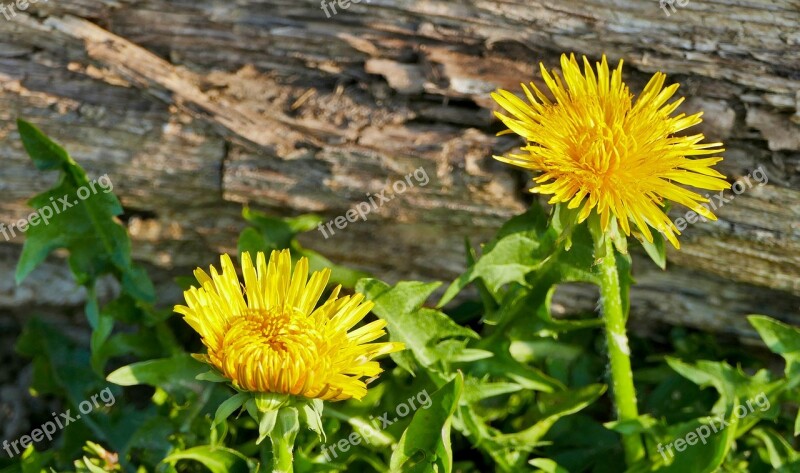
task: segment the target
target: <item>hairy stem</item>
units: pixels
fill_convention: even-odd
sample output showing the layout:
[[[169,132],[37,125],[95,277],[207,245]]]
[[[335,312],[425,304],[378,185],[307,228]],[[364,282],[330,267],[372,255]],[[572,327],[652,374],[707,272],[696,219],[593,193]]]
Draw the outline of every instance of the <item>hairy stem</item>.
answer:
[[[622,421],[635,419],[639,416],[630,358],[630,352],[621,297],[619,276],[612,239],[608,236],[604,236],[605,255],[600,264],[600,281],[601,297],[610,365],[612,389],[618,420]],[[626,460],[629,466],[644,457],[644,448],[640,434],[623,436],[623,444]]]
[[[273,473],[293,473],[293,453],[295,441],[299,429],[298,418],[298,411],[294,407],[280,408],[275,425],[269,436],[271,441],[273,461],[271,469],[266,469],[266,463],[264,471],[269,471]]]

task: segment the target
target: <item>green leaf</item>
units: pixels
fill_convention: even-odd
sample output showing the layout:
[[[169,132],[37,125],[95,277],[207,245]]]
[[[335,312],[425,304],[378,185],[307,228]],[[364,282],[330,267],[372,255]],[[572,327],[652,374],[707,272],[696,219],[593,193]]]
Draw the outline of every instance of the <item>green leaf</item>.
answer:
[[[540,266],[543,261],[534,255],[534,250],[538,249],[540,245],[538,241],[525,235],[514,234],[499,241],[480,258],[477,262],[449,286],[438,306],[445,305],[466,286],[477,278],[481,278],[490,292],[496,293],[505,285],[512,282],[526,285],[526,276]]]
[[[794,431],[793,435],[797,437],[800,433],[800,411],[799,409],[795,420],[794,427]]]
[[[456,377],[431,395],[432,402],[429,408],[417,410],[410,424],[403,434],[397,447],[392,455],[390,462],[390,472],[395,473],[426,473],[432,471],[437,471],[441,473],[450,473],[452,469],[452,450],[450,442],[450,431],[453,415],[458,405],[463,389],[463,376],[459,373]]]
[[[84,456],[82,460],[83,464],[84,467],[88,469],[91,473],[106,473],[106,470],[103,469],[98,466],[94,465],[88,457]]]
[[[197,389],[200,385],[196,377],[208,371],[208,366],[187,354],[180,354],[173,357],[134,363],[118,369],[107,376],[107,381],[123,386],[131,386],[143,384],[161,388],[173,395],[179,395],[188,390]]]
[[[46,467],[54,457],[54,452],[37,452],[32,444],[22,453],[20,465],[19,463],[19,470],[13,466],[8,469],[3,470],[4,473],[7,471],[16,473],[20,471],[23,473],[40,473],[49,471]]]
[[[488,324],[497,325],[496,333],[511,331],[508,325],[521,327],[523,331],[529,330],[532,324],[540,324],[557,332],[561,329],[571,330],[576,327],[571,324],[561,324],[550,317],[549,301],[556,286],[566,282],[587,282],[597,284],[598,282],[591,238],[584,224],[573,229],[572,234],[573,247],[569,252],[560,247],[547,256],[545,263],[536,271],[528,275],[527,288],[512,287],[503,298],[500,308],[484,320]],[[534,310],[537,319],[529,317]]]
[[[322,442],[326,441],[326,437],[322,423],[322,415],[324,404],[322,400],[318,399],[311,399],[303,403],[300,413],[301,421],[307,425],[310,430],[314,431]]]
[[[347,423],[364,439],[369,439],[370,444],[380,447],[384,447],[395,443],[396,439],[388,432],[377,428],[364,416],[353,415],[343,412],[330,404],[325,407],[325,415]]]
[[[204,373],[199,374],[196,378],[197,380],[210,382],[217,383],[226,383],[231,381],[222,375],[216,370],[212,369]]]
[[[108,394],[114,394],[106,383],[90,369],[90,355],[86,347],[78,346],[70,338],[66,337],[61,328],[52,327],[35,318],[27,323],[17,343],[17,351],[22,355],[33,359],[33,370],[30,390],[38,396],[49,394],[64,401],[63,406],[71,408],[75,412],[80,403],[88,399],[88,396],[108,390]],[[103,406],[94,413],[82,416],[79,424],[69,426],[66,435],[62,436],[66,443],[73,442],[78,443],[80,447],[88,437],[96,441],[102,441],[113,451],[124,452],[131,426],[135,428],[136,419],[120,419],[115,413],[125,412],[126,407],[116,400],[112,410]]]
[[[318,216],[309,214],[291,218],[278,218],[244,207],[243,216],[251,226],[242,231],[239,238],[238,245],[239,255],[246,251],[253,257],[260,251],[268,254],[274,250],[290,249],[294,260],[304,257],[308,258],[310,271],[319,271],[326,268],[331,270],[330,282],[334,284],[340,284],[348,288],[354,287],[358,280],[369,276],[367,273],[337,265],[317,252],[302,247],[296,237],[301,233],[316,229],[322,221]]]
[[[421,307],[436,289],[440,283],[402,282],[393,287],[375,279],[363,279],[357,284],[356,291],[363,294],[375,303],[373,312],[388,323],[388,330],[391,340],[405,343],[418,362],[424,366],[429,367],[443,360],[441,356],[443,352],[436,349],[440,344],[455,337],[464,338],[479,338],[475,332],[457,324],[440,311]],[[413,372],[413,368],[404,360],[395,358],[408,372]]]
[[[485,350],[469,348],[459,348],[458,352],[455,353],[450,356],[450,361],[454,363],[467,363],[490,358],[495,355],[492,352]]]
[[[536,473],[570,473],[566,469],[560,466],[554,461],[549,459],[541,458],[529,460],[529,464],[537,468]]]
[[[549,392],[555,392],[565,389],[564,385],[557,380],[545,374],[538,369],[518,361],[510,353],[511,342],[506,339],[498,339],[489,344],[483,344],[489,349],[493,350],[494,356],[474,362],[464,367],[471,374],[477,377],[488,375],[510,379],[524,388],[530,390]]]
[[[800,455],[791,445],[787,440],[772,429],[766,428],[753,429],[753,435],[762,441],[767,449],[769,459],[771,466],[777,470],[788,466],[787,463],[794,463],[800,461]]]
[[[226,421],[234,412],[242,407],[247,400],[251,397],[249,393],[238,393],[227,399],[227,400],[220,404],[215,414],[213,423],[212,424],[212,430],[218,425]]]
[[[260,418],[258,422],[258,427],[259,435],[256,441],[257,446],[266,438],[272,434],[277,422],[280,410],[269,410],[264,412],[259,412]]]
[[[268,252],[266,251],[286,249],[291,247],[292,241],[298,234],[315,229],[323,221],[320,217],[309,214],[291,218],[282,218],[272,217],[260,212],[253,210],[248,207],[244,207],[242,214],[245,220],[262,236],[266,247],[257,250]]]
[[[534,335],[538,337],[556,337],[561,334],[584,329],[602,326],[604,321],[600,318],[594,318],[581,320],[559,319],[553,318],[551,311],[552,299],[558,288],[558,285],[551,285],[555,279],[540,280],[535,290],[528,290],[524,288],[514,288],[508,291],[495,315],[498,321],[508,320],[509,324],[508,332],[519,334],[520,338],[527,339]],[[523,317],[532,313],[535,317]],[[516,328],[515,333],[511,328]]]
[[[658,425],[658,421],[648,414],[643,414],[634,419],[629,419],[622,421],[613,421],[604,423],[603,425],[610,430],[612,430],[626,436],[645,433],[651,430]]]
[[[232,449],[215,446],[200,446],[186,450],[173,453],[164,459],[162,463],[167,463],[174,466],[181,460],[189,460],[199,462],[209,469],[213,473],[250,473],[247,457]]]
[[[526,277],[529,273],[539,268],[548,253],[547,247],[542,244],[543,234],[546,230],[546,217],[543,211],[538,205],[534,205],[526,213],[513,218],[502,227],[497,237],[484,248],[483,255],[463,274],[452,283],[438,303],[439,308],[446,305],[468,284],[480,278],[491,293],[497,293],[504,285],[513,282],[523,285],[527,284]]]
[[[738,406],[738,402],[752,401],[759,400],[766,397],[767,408],[771,406],[769,398],[774,397],[785,388],[785,380],[770,382],[770,373],[766,370],[759,370],[753,377],[748,376],[739,368],[735,368],[724,362],[714,362],[702,360],[694,364],[689,364],[668,356],[667,361],[670,367],[681,375],[701,387],[714,387],[721,396],[711,411],[719,415],[726,415]],[[748,422],[757,422],[758,416],[748,417]],[[758,402],[759,407],[765,402]]]
[[[542,395],[547,399],[538,420],[531,426],[522,431],[516,433],[501,435],[497,440],[507,445],[513,445],[518,447],[533,448],[540,444],[542,439],[556,422],[563,417],[573,414],[587,407],[597,400],[606,390],[606,385],[594,384],[570,391],[561,391],[552,394]]]
[[[105,365],[107,359],[103,350],[104,345],[110,336],[114,326],[114,320],[110,313],[104,312],[100,314],[98,323],[91,335],[90,343],[92,355],[91,363],[93,368],[98,375],[103,376]]]
[[[255,228],[251,227],[247,227],[240,233],[237,246],[240,255],[246,252],[250,253],[251,256],[255,255],[260,251],[264,252],[268,254],[271,247],[263,235]]]
[[[35,126],[25,121],[20,119],[17,124],[21,140],[26,150],[33,160],[36,167],[41,170],[48,170],[60,168],[64,163],[75,164],[75,163],[64,149],[51,140]]]
[[[523,388],[520,384],[507,382],[487,382],[470,377],[466,377],[465,382],[466,388],[464,394],[465,401],[469,403],[475,403],[490,398],[521,391]]]
[[[272,469],[273,473],[290,473],[293,468],[293,453],[296,437],[299,431],[299,419],[298,410],[293,407],[285,407],[277,411],[277,420],[271,433],[270,438],[272,446],[273,460],[273,465]]]
[[[721,428],[720,421],[716,421],[719,431],[715,432],[713,428],[707,424],[707,420],[697,420],[670,427],[662,442],[657,445],[653,453],[652,464],[642,464],[636,465],[629,469],[627,473],[647,471],[656,471],[662,473],[685,473],[689,472],[708,473],[716,472],[723,463],[733,447],[736,435],[738,418],[732,411],[726,418],[729,425],[725,428]]]
[[[61,170],[60,177],[55,187],[31,199],[29,203],[37,212],[36,224],[28,227],[26,238],[16,271],[16,282],[20,283],[54,250],[65,247],[69,252],[69,265],[79,283],[91,288],[100,276],[107,273],[113,273],[120,278],[126,291],[144,302],[155,302],[155,292],[143,269],[132,263],[130,251],[130,242],[125,228],[116,221],[115,217],[122,214],[122,206],[112,192],[113,185],[107,175],[91,182],[82,168],[70,157],[66,151],[29,123],[19,120],[18,125],[20,136],[25,148],[37,167],[42,170]]]
[[[330,284],[340,284],[345,287],[350,288],[355,287],[359,280],[370,276],[368,273],[361,271],[348,268],[344,266],[334,264],[331,260],[312,250],[303,248],[299,243],[295,242],[292,248],[294,253],[301,257],[306,257],[309,261],[309,271],[319,271],[327,268],[331,270]]]
[[[789,386],[793,387],[800,383],[800,328],[794,327],[771,318],[764,316],[752,315],[747,318],[757,331],[769,349],[773,352],[783,357],[786,361],[785,374],[792,384]]]
[[[666,248],[664,235],[659,232],[653,232],[653,241],[652,243],[643,238],[640,241],[647,254],[655,264],[663,270],[666,269]]]

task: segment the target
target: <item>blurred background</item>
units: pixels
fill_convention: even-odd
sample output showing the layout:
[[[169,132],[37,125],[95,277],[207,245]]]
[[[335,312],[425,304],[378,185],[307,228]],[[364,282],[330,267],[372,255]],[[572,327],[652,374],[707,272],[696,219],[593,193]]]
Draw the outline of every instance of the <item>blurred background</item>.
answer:
[[[539,81],[538,62],[556,68],[561,52],[626,61],[625,78],[637,94],[655,71],[664,71],[687,99],[680,112],[706,111],[701,129],[711,141],[723,141],[727,150],[719,169],[733,182],[762,167],[768,185],[751,187],[717,211],[718,221],[692,225],[685,229],[681,251],[669,251],[667,272],[635,254],[632,325],[642,335],[658,338],[663,327],[677,325],[710,331],[746,344],[754,335],[744,315],[758,312],[800,325],[800,2],[793,0],[682,0],[671,7],[654,0],[505,0],[250,1],[199,0],[149,1],[42,0],[23,9],[0,11],[0,221],[8,225],[30,214],[26,201],[51,185],[55,175],[37,171],[19,143],[15,119],[29,120],[62,144],[94,179],[107,173],[125,209],[124,220],[134,241],[134,254],[157,282],[160,301],[168,306],[181,296],[172,278],[215,262],[220,252],[235,252],[244,204],[279,217],[313,212],[328,222],[421,167],[431,181],[408,190],[375,212],[326,238],[316,230],[303,235],[300,241],[338,263],[364,270],[392,283],[402,279],[451,280],[465,267],[464,237],[477,244],[489,239],[505,219],[526,209],[530,176],[497,163],[490,157],[520,145],[516,137],[495,137],[501,129],[489,93],[500,87],[519,92],[519,82]],[[25,236],[0,240],[0,412],[7,439],[27,430],[26,412],[32,400],[25,395],[30,368],[12,349],[21,327],[32,314],[42,314],[76,338],[88,339],[82,297],[62,259],[53,258],[18,288],[12,275]],[[568,286],[557,295],[562,311],[593,308],[597,297],[590,287]],[[117,289],[110,283],[100,286],[100,294],[113,295]],[[673,216],[682,216],[687,209],[673,208]]]

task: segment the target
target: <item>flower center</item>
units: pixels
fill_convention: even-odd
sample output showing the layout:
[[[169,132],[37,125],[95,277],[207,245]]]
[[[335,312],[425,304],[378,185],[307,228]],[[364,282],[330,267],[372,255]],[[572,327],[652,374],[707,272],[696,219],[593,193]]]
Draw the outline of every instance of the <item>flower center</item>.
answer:
[[[594,175],[601,176],[616,172],[619,167],[625,144],[619,142],[624,139],[624,133],[619,129],[615,131],[611,126],[620,127],[602,122],[594,122],[584,127],[576,136],[572,155],[577,157],[584,170],[591,171]]]
[[[317,364],[320,352],[324,344],[323,337],[313,324],[313,320],[301,314],[286,310],[247,309],[243,314],[233,318],[228,329],[225,333],[218,355],[222,370],[226,376],[234,380],[240,386],[245,386],[249,389],[265,392],[293,393],[307,381],[306,377],[307,367]]]

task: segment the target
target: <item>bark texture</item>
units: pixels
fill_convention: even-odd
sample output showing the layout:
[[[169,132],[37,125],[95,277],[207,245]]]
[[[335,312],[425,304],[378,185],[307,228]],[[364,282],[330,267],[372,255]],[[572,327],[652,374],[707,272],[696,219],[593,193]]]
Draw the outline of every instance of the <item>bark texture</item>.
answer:
[[[164,275],[211,263],[219,251],[235,251],[242,203],[285,216],[309,211],[333,219],[421,167],[431,181],[408,190],[368,217],[326,239],[319,231],[304,236],[303,243],[339,262],[366,269],[390,281],[411,278],[448,280],[464,268],[463,236],[476,243],[487,240],[505,219],[526,208],[528,177],[491,160],[520,143],[512,137],[494,137],[500,128],[488,93],[499,87],[518,90],[519,82],[538,81],[537,61],[556,66],[561,51],[626,60],[626,80],[639,92],[653,71],[663,71],[682,84],[683,112],[706,111],[703,129],[709,139],[725,141],[727,151],[720,169],[734,181],[763,165],[770,183],[748,189],[718,211],[719,222],[695,224],[685,231],[680,252],[670,251],[670,271],[661,272],[643,258],[637,260],[634,317],[741,334],[751,333],[743,315],[762,312],[800,325],[800,2],[794,0],[693,0],[666,16],[656,1],[538,0],[374,0],[351,5],[328,18],[317,0],[155,0],[135,1],[54,0],[38,3],[7,21],[0,15],[0,189],[0,221],[9,223],[27,215],[26,200],[50,184],[53,177],[37,172],[22,151],[13,122],[19,116],[36,123],[62,143],[95,177],[108,172],[123,203],[137,258]],[[42,276],[16,289],[7,277],[0,285],[2,307],[17,309],[33,300],[44,305],[75,304],[73,289],[54,290]],[[567,308],[594,304],[592,291],[584,287],[565,287],[558,300]],[[0,265],[11,271],[21,239],[15,239],[0,254]]]

